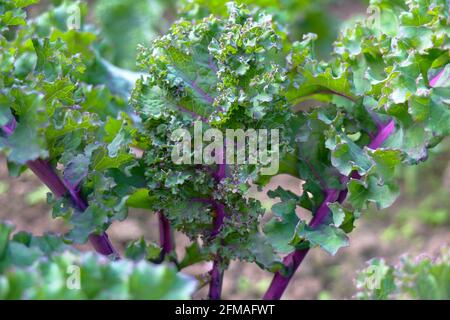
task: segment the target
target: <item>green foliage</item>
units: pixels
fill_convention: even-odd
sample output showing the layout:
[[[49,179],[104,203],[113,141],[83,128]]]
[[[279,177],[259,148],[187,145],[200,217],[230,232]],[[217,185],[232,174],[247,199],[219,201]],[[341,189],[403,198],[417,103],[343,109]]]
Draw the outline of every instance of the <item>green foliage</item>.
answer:
[[[433,259],[424,257],[413,259],[409,257],[404,257],[399,265],[393,266],[389,265],[382,259],[375,259],[369,262],[369,267],[365,269],[358,274],[357,281],[358,293],[356,298],[363,299],[415,299],[438,300],[448,300],[450,297],[450,263],[448,251],[446,247],[437,258]]]
[[[327,252],[333,255],[342,247],[348,246],[348,240],[344,232],[340,229],[334,226],[324,225],[314,229],[305,225],[300,225],[302,226],[298,227],[297,234],[301,237],[308,241],[312,245],[318,245],[324,249]]]
[[[285,139],[295,141],[286,149],[284,162],[290,173],[306,181],[303,194],[299,199],[278,195],[285,204],[276,204],[272,210],[275,216],[263,229],[275,250],[284,253],[305,245],[319,245],[333,254],[348,241],[344,233],[353,230],[353,222],[371,201],[381,208],[389,207],[400,193],[392,175],[401,163],[414,163],[424,159],[428,149],[447,134],[449,109],[446,103],[446,81],[431,86],[428,79],[448,60],[447,35],[444,26],[447,20],[447,3],[438,0],[430,13],[433,19],[423,20],[422,33],[406,33],[410,28],[406,17],[387,30],[368,19],[343,32],[337,42],[333,60],[327,63],[316,60],[314,48],[315,36],[309,35],[301,42],[294,43],[284,66],[282,56],[290,47],[284,47],[282,31],[276,28],[267,16],[241,6],[229,5],[228,25],[222,26],[227,13],[219,12],[223,20],[211,16],[196,22],[181,20],[164,36],[154,42],[150,49],[142,48],[139,60],[148,77],[138,83],[132,99],[153,142],[152,152],[146,163],[151,169],[150,195],[160,197],[151,208],[155,210],[164,210],[174,225],[194,238],[199,235],[207,239],[211,230],[207,226],[212,224],[210,206],[187,199],[205,198],[220,201],[225,197],[216,197],[214,179],[204,172],[204,168],[172,166],[168,158],[171,143],[166,134],[180,127],[192,130],[191,120],[202,119],[206,127],[229,128],[237,124],[245,128],[271,127],[273,119],[290,122],[283,132]],[[337,219],[317,228],[310,228],[295,215],[295,208],[300,206],[315,213],[321,207],[325,191],[348,189],[345,205],[332,204]],[[256,90],[259,79],[271,79],[274,71],[279,73],[278,87],[268,88],[273,97],[259,101],[261,89]],[[380,128],[390,120],[395,122],[395,132],[383,147],[371,143]],[[283,105],[295,104],[312,99],[324,103],[323,107],[291,114]],[[429,98],[423,105],[430,116],[436,112],[442,125],[426,116],[413,118],[415,101],[425,93]],[[406,7],[373,3],[374,9],[403,17],[408,15]],[[390,90],[403,85],[395,80],[414,78],[408,85],[410,92],[402,102]],[[246,168],[244,172],[251,173],[247,179],[241,172],[237,175],[244,184],[259,173]],[[219,238],[221,245],[233,244],[232,238]],[[410,11],[423,4],[410,2]],[[416,65],[414,58],[421,63],[421,68],[405,68]],[[175,216],[169,203],[176,200]],[[239,181],[234,176],[233,168],[230,172],[231,181]],[[212,3],[209,7],[219,11],[221,7]],[[174,175],[178,177],[175,184],[168,183]],[[225,201],[226,211],[231,213],[230,203]],[[208,248],[214,253],[216,246],[207,243]],[[271,27],[263,34],[263,23]],[[252,61],[260,61],[254,72]],[[356,172],[359,178],[346,177]],[[291,148],[295,148],[296,156],[292,157]],[[431,41],[432,33],[440,36]],[[194,5],[192,11],[204,7]],[[233,204],[239,200],[234,193]],[[248,190],[245,185],[236,190]],[[189,213],[186,221],[182,212]],[[274,117],[274,110],[282,114]],[[430,43],[424,48],[422,42]]]
[[[307,0],[238,0],[236,3],[245,5],[251,8],[262,8],[264,11],[273,16],[281,35],[285,38],[289,38],[292,41],[301,39],[302,34],[313,33],[318,35],[318,40],[316,44],[320,57],[327,57],[332,48],[331,44],[335,39],[338,33],[339,19],[330,7],[331,4],[340,5],[345,5],[345,1],[341,0],[334,1],[328,0],[317,0],[313,1]],[[227,15],[226,1],[214,0],[181,0],[180,9],[182,15],[188,18],[201,18],[206,17],[211,14],[223,17]]]
[[[350,223],[339,226],[344,230],[351,231],[354,219],[360,216],[360,210],[365,209],[372,202],[379,208],[389,207],[395,200],[399,193],[394,173],[402,163],[415,164],[427,158],[428,150],[449,134],[450,122],[447,94],[449,82],[446,78],[430,85],[430,81],[449,60],[448,47],[448,2],[441,1],[409,1],[407,7],[385,2],[374,2],[370,8],[381,13],[381,19],[388,14],[397,17],[387,31],[386,24],[368,19],[359,22],[343,31],[335,44],[334,59],[327,63],[319,61],[314,56],[314,36],[308,36],[301,42],[293,44],[292,53],[288,56],[289,65],[287,98],[294,104],[301,104],[291,126],[295,131],[297,160],[288,159],[289,163],[297,168],[296,176],[306,181],[298,205],[313,212],[323,212],[323,202],[326,195],[334,218],[324,220],[331,228],[338,227],[344,217]],[[300,231],[301,237],[285,236],[285,245],[301,245],[312,236]],[[321,101],[320,107],[304,110],[301,103],[307,101]],[[388,130],[391,124],[394,134],[384,136],[389,138],[382,146],[377,136]],[[326,245],[333,247],[333,239],[339,239],[338,233],[330,233]],[[271,229],[274,223],[290,225],[287,217],[270,222]],[[297,227],[290,230],[305,230],[303,221],[299,221]],[[312,230],[316,239],[321,239],[322,230]],[[344,190],[346,198],[337,201],[339,192]],[[420,12],[426,19],[410,18]],[[423,111],[423,116],[415,116]]]
[[[146,260],[150,261],[157,260],[161,253],[161,249],[156,243],[151,243],[147,244],[143,238],[141,238],[133,242],[128,245],[125,251],[125,256],[130,259],[135,260]]]
[[[0,299],[137,299],[188,299],[197,285],[192,278],[178,273],[175,268],[161,265],[157,266],[144,261],[134,262],[130,260],[110,261],[106,258],[96,254],[77,252],[66,244],[56,235],[48,234],[38,237],[34,237],[29,234],[21,232],[11,237],[13,226],[6,223],[0,223]]]
[[[0,77],[2,126],[12,121],[13,114],[18,124],[10,136],[0,138],[0,147],[6,154],[10,163],[20,166],[39,157],[43,158],[54,164],[58,163],[64,167],[63,175],[67,182],[75,187],[83,182],[83,192],[88,199],[96,199],[85,215],[77,215],[65,205],[68,201],[64,199],[54,203],[54,216],[64,216],[74,227],[67,238],[80,243],[85,242],[89,233],[103,230],[115,219],[124,219],[126,212],[124,187],[114,180],[123,178],[127,174],[119,169],[127,167],[127,173],[136,162],[130,151],[133,118],[126,103],[129,92],[130,80],[128,75],[100,59],[95,48],[96,36],[84,22],[85,7],[77,2],[64,2],[60,5],[33,19],[28,19],[26,27],[16,29],[2,23],[0,40],[2,73]],[[81,13],[79,29],[70,28],[70,17],[77,12]],[[3,1],[2,11],[11,9],[18,13],[15,1]]]
[[[258,174],[258,166],[227,165],[227,175],[218,184],[205,166],[177,165],[172,162],[171,149],[176,143],[170,139],[170,135],[175,129],[184,128],[192,132],[194,120],[203,119],[203,130],[210,128],[273,128],[290,116],[282,93],[285,80],[280,52],[281,41],[274,30],[270,18],[262,13],[253,13],[241,6],[229,5],[229,19],[219,19],[212,17],[194,22],[182,20],[173,25],[168,34],[154,41],[150,48],[141,47],[138,61],[147,77],[138,81],[131,100],[141,117],[145,135],[149,140],[144,158],[149,196],[154,199],[149,208],[158,211],[163,211],[176,229],[183,231],[192,239],[203,237],[203,249],[208,252],[207,256],[212,257],[220,250],[225,260],[238,258],[253,261],[270,269],[277,260],[273,253],[271,247],[258,231],[258,219],[262,213],[259,203],[245,197],[251,179]],[[211,238],[213,215],[218,213],[213,203],[224,204],[226,214],[231,219],[226,219],[218,234]],[[208,170],[215,171],[217,166],[213,166]],[[207,199],[202,202],[195,199]]]
[[[174,1],[160,0],[130,0],[126,1],[120,0],[97,0],[95,3],[95,15],[101,31],[100,36],[104,43],[101,44],[101,51],[103,56],[116,65],[123,68],[134,70],[136,66],[137,46],[141,44],[145,45],[161,33],[167,30],[168,26],[168,21],[163,18],[167,13],[167,8],[172,9]]]

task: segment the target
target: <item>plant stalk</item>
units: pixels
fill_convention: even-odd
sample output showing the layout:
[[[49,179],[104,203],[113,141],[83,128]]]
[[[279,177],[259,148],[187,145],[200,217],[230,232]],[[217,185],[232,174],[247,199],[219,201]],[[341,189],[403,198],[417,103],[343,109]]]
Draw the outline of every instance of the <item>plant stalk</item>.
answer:
[[[164,257],[172,252],[175,248],[172,229],[169,221],[162,212],[158,212],[159,224],[159,237],[161,249],[161,254],[160,261],[164,260]]]
[[[59,177],[49,163],[42,159],[37,159],[26,162],[27,167],[48,187],[57,198],[63,197],[68,193],[75,207],[82,212],[86,210],[88,206],[77,190],[74,189],[66,180],[66,183]],[[97,252],[105,256],[113,255],[118,258],[118,254],[109,239],[108,235],[104,231],[101,235],[93,234],[89,235],[89,241]],[[7,136],[12,135],[16,127],[16,120],[14,118],[11,123],[1,128]]]
[[[212,269],[210,272],[210,277],[209,298],[211,300],[220,300],[221,298],[221,294],[223,281],[223,277],[224,273],[221,271],[220,264],[221,260],[219,254],[217,254],[214,260]]]
[[[265,300],[279,300],[282,296],[295,272],[303,261],[309,251],[309,247],[305,249],[299,249],[286,256],[283,260],[283,264],[291,271],[288,277],[283,276],[280,272],[276,272],[270,285],[263,298]],[[322,224],[329,214],[328,204],[337,201],[341,203],[345,200],[348,190],[346,189],[340,191],[335,189],[328,189],[324,191],[326,194],[324,201],[315,213],[313,218],[308,225],[313,228],[317,228]],[[369,143],[368,147],[372,149],[376,149],[380,147],[394,131],[395,126],[395,122],[392,120],[382,126],[373,140]],[[352,178],[359,179],[360,177],[357,173],[353,173],[349,176]]]
[[[209,298],[211,300],[221,300],[221,295],[224,272],[221,268],[221,258],[218,252],[213,262],[213,266],[210,272],[211,280],[210,279]],[[210,237],[214,239],[217,236],[221,229],[224,222],[225,216],[225,206],[221,203],[217,201],[213,200],[213,204],[216,214],[214,221],[214,227]],[[219,184],[226,176],[225,149],[222,155],[224,160],[224,164],[219,164],[218,169],[214,176],[214,177]]]
[[[263,298],[265,300],[276,300],[280,299],[288,285],[292,277],[306,256],[310,248],[306,249],[300,249],[293,252],[284,258],[283,263],[287,267],[292,271],[288,277],[284,277],[278,271],[275,275],[270,285]],[[310,223],[310,226],[315,228],[321,225],[329,213],[328,203],[336,201],[343,203],[349,190],[345,189],[338,192],[335,190],[326,190],[326,197],[324,201],[317,211]],[[379,129],[377,134],[368,145],[368,147],[374,150],[381,147],[394,131],[395,127],[395,120],[391,120],[386,124],[382,124],[376,123]],[[440,79],[445,73],[442,69],[430,82],[430,87],[435,87]],[[362,178],[357,172],[352,172],[349,178],[358,179]]]

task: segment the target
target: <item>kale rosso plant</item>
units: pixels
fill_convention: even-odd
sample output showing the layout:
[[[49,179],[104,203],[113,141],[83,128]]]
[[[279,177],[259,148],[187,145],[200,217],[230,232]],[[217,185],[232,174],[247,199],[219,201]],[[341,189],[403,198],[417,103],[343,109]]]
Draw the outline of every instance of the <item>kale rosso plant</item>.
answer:
[[[0,146],[7,156],[10,173],[17,176],[27,165],[52,191],[53,217],[63,217],[72,227],[61,239],[67,243],[83,243],[89,239],[97,251],[110,257],[112,266],[122,263],[105,233],[112,221],[125,219],[129,207],[145,208],[159,215],[160,248],[141,239],[131,242],[124,253],[127,259],[169,263],[179,270],[198,262],[212,261],[212,268],[207,277],[197,277],[209,285],[209,299],[220,299],[224,271],[232,259],[253,262],[275,275],[264,299],[279,299],[310,249],[317,246],[332,254],[348,244],[347,234],[353,230],[355,221],[371,201],[382,209],[392,204],[399,191],[392,174],[400,164],[415,164],[427,158],[427,150],[438,144],[450,132],[449,49],[448,6],[447,1],[372,1],[371,6],[372,17],[340,32],[330,62],[315,59],[315,35],[307,34],[301,42],[290,43],[280,24],[262,11],[230,3],[226,16],[218,17],[211,15],[201,19],[179,19],[167,34],[139,48],[138,65],[143,73],[139,76],[114,67],[101,59],[95,34],[83,22],[78,30],[69,30],[60,21],[67,21],[68,3],[35,19],[26,21],[20,8],[35,1],[1,1],[2,30],[1,124],[4,131]],[[301,197],[280,187],[267,194],[281,201],[272,207],[273,218],[262,225],[264,211],[258,201],[247,196],[251,184],[266,185],[272,177],[261,174],[266,163],[255,165],[236,165],[223,161],[226,150],[216,150],[214,157],[222,158],[221,164],[175,164],[170,156],[177,141],[171,140],[171,133],[182,127],[194,133],[198,120],[204,129],[280,129],[280,174],[287,173],[304,181]],[[43,257],[29,262],[38,268],[45,259],[58,259],[57,248],[43,249],[40,240],[19,234],[9,241],[9,231],[1,234],[7,249],[2,256],[2,283],[11,284],[11,272],[26,265],[14,257],[16,243],[25,248],[38,250]],[[174,229],[184,233],[193,241],[181,260],[175,254]],[[179,281],[183,294],[192,293],[192,282],[179,273]],[[298,207],[308,210],[313,217],[308,223],[295,214]],[[137,78],[129,102],[125,103],[132,81]],[[153,280],[146,280],[150,287],[139,292],[152,292]],[[234,149],[234,141],[226,141],[226,149]],[[143,264],[152,271],[152,263],[141,261],[136,267]]]

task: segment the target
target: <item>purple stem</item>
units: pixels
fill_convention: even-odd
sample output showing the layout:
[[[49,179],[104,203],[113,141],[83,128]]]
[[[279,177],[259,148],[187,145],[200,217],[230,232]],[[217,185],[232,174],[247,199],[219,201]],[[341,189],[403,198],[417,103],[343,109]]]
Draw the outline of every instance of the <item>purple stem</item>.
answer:
[[[220,231],[220,229],[222,226],[226,215],[225,210],[225,206],[221,203],[214,199],[208,198],[191,198],[190,200],[193,202],[197,202],[206,204],[211,205],[214,209],[216,214],[214,220],[214,225],[210,235],[212,239],[214,239]]]
[[[437,83],[440,79],[444,73],[445,72],[445,68],[443,69],[431,80],[429,84],[430,84],[431,87],[435,87]]]
[[[287,287],[291,279],[295,272],[298,268],[309,251],[309,248],[304,248],[306,249],[297,250],[292,253],[288,255],[283,259],[283,263],[286,267],[291,268],[289,271],[291,276],[285,277],[278,272],[275,274],[271,284],[263,299],[266,300],[271,300],[280,299],[284,291]],[[314,228],[318,227],[328,215],[328,203],[332,203],[339,199],[340,192],[337,190],[331,189],[326,192],[326,197],[314,216],[309,225]]]
[[[192,80],[182,76],[182,77],[187,84],[199,95],[206,101],[204,102],[210,103],[208,104],[213,104],[214,100],[214,98],[213,98],[209,95],[201,88],[197,85],[196,80]]]
[[[211,279],[210,280],[209,295],[209,299],[212,300],[219,300],[221,299],[221,295],[223,279],[223,273],[220,269],[220,259],[221,259],[219,254],[217,254],[214,260],[212,269],[210,272]]]
[[[205,92],[197,85],[195,81],[190,81],[188,82],[191,86],[207,103],[212,104],[213,104],[214,100],[214,99]]]
[[[380,130],[384,124],[383,122],[377,114],[371,109],[367,107],[366,109],[370,115],[372,119],[375,123],[378,131],[379,130]],[[371,139],[375,138],[374,137],[373,134],[369,133]]]
[[[213,266],[210,272],[211,277],[209,291],[209,300],[221,300],[221,295],[223,279],[223,272],[220,266],[221,262],[221,258],[218,252],[213,262]],[[211,233],[211,238],[214,239],[219,233],[223,225],[226,213],[225,212],[225,206],[221,203],[213,199],[213,205],[216,211],[216,215],[214,221],[214,227]],[[217,185],[226,177],[226,164],[225,155],[226,153],[225,148],[222,151],[223,163],[218,165],[218,168],[214,175]]]
[[[211,233],[211,237],[214,238],[218,235],[223,224],[225,217],[225,206],[221,203],[217,201],[214,201],[214,206],[216,213],[216,215],[214,221],[214,227],[212,232]]]
[[[276,272],[270,285],[263,298],[265,300],[276,300],[280,299],[288,285],[294,274],[306,256],[310,248],[299,249],[286,256],[283,260],[283,264],[289,269],[289,276],[285,277],[279,272]],[[323,202],[317,210],[309,224],[309,227],[316,228],[322,224],[329,214],[328,204],[337,201],[341,203],[345,200],[348,190],[346,189],[340,191],[335,189],[325,189],[326,196]],[[395,127],[395,122],[392,120],[385,125],[381,127],[381,129],[369,145],[370,148],[375,149],[380,147],[392,133]],[[352,173],[349,177],[356,178],[360,178],[359,174]]]
[[[182,106],[178,105],[176,107],[182,112],[189,114],[191,117],[200,119],[203,123],[208,124],[209,122],[207,118],[196,113],[196,112],[188,110],[188,109]]]
[[[209,198],[191,198],[190,200],[193,202],[198,202],[206,204],[213,204],[214,202],[214,200]]]
[[[209,292],[208,296],[210,300],[221,300],[221,295],[223,279],[223,272],[220,267],[221,261],[221,257],[219,253],[217,253],[214,259],[212,268],[209,273],[210,273],[210,281]],[[215,205],[216,216],[214,222],[214,228],[211,234],[211,238],[214,239],[220,231],[224,221],[225,215],[224,205],[220,203],[216,202]]]
[[[215,73],[219,72],[218,71],[218,69],[212,57],[210,56],[208,59],[208,63],[211,70],[212,71]]]
[[[48,162],[42,159],[27,161],[26,165],[54,194],[58,198],[62,197],[68,193],[75,207],[82,212],[85,211],[88,206],[86,202],[82,198],[78,191],[71,187],[69,183],[64,183],[56,173]],[[89,241],[98,253],[108,256],[113,254],[116,258],[118,256],[117,252],[110,241],[107,234],[104,231],[101,235],[93,234],[89,235]],[[16,121],[14,118],[10,124],[2,127],[3,131],[9,136],[13,133],[16,126]]]
[[[289,277],[285,277],[278,272],[274,276],[272,282],[263,298],[265,300],[276,300],[280,299],[288,285],[294,274],[306,256],[310,248],[296,250],[284,258],[283,262],[286,267],[290,269]],[[322,204],[317,211],[310,223],[311,227],[315,228],[322,224],[329,213],[328,203],[336,201],[343,204],[349,191],[345,189],[340,191],[334,190],[326,190],[326,196]],[[387,124],[383,125],[377,124],[378,128],[378,132],[377,134],[368,145],[369,148],[374,149],[380,148],[394,131],[395,127],[395,120],[390,120]],[[430,81],[430,84],[433,88],[437,83],[440,77],[445,73],[443,69],[437,76]],[[362,177],[356,172],[352,172],[349,177],[355,179],[359,179]],[[348,181],[348,176],[343,178]]]
[[[313,228],[317,228],[326,218],[328,215],[329,211],[328,204],[331,203],[335,202],[338,198],[340,192],[338,190],[334,189],[328,189],[330,190],[326,190],[326,196],[321,205],[317,210],[312,220],[310,221],[309,226]]]
[[[69,193],[70,197],[76,208],[82,212],[83,212],[87,209],[88,205],[84,199],[80,196],[79,190],[78,190],[66,179],[63,180],[63,181],[68,193]]]
[[[70,187],[66,186],[50,165],[49,163],[41,159],[36,159],[26,163],[28,167],[58,198],[63,196],[68,193],[75,207],[82,212],[88,207],[85,201],[81,198],[80,194]],[[113,254],[118,256],[116,251],[109,239],[107,234],[104,231],[101,235],[93,234],[89,235],[89,241],[98,253],[108,256]]]
[[[222,285],[223,279],[223,272],[220,268],[221,259],[220,254],[217,253],[214,259],[212,268],[209,273],[211,278],[210,281],[209,294],[208,296],[210,300],[220,300],[221,296]],[[219,233],[223,225],[226,214],[224,205],[214,199],[208,198],[192,198],[191,201],[203,203],[207,204],[212,205],[214,209],[216,214],[214,220],[214,224],[213,229],[210,235],[213,240]],[[226,177],[226,164],[220,164],[217,170],[213,175],[217,183],[221,183],[219,182]]]
[[[374,138],[368,145],[369,148],[374,149],[381,147],[381,146],[393,132],[395,128],[395,122],[394,120],[390,120],[386,125],[380,127],[378,133]]]
[[[14,131],[16,127],[17,123],[16,119],[14,117],[11,122],[6,125],[2,127],[2,129],[8,137],[9,136],[14,132]]]
[[[214,177],[218,183],[224,179],[226,175],[226,164],[220,164],[218,165],[218,169],[213,175]]]
[[[66,186],[63,183],[59,177],[52,169],[50,165],[45,161],[41,159],[35,159],[37,160],[28,161],[26,164],[29,169],[53,192],[55,196],[59,198],[64,196],[67,192]]]
[[[318,93],[329,93],[335,95],[340,96],[349,100],[355,102],[355,98],[352,97],[342,93],[336,91],[331,89],[325,89],[317,92]]]
[[[161,211],[158,213],[159,221],[159,234],[160,244],[162,249],[161,256],[161,260],[163,260],[165,256],[166,255],[171,253],[174,249],[174,242],[173,235],[171,227],[170,222]]]

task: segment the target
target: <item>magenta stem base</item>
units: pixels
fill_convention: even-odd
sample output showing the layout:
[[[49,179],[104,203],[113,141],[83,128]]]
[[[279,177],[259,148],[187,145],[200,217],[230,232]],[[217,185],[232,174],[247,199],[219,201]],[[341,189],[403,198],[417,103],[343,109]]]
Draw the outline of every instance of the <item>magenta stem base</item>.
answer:
[[[169,221],[162,212],[158,212],[159,226],[159,238],[161,249],[161,253],[160,260],[163,261],[166,255],[170,254],[175,248],[174,240],[173,235],[172,229]]]

